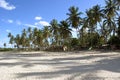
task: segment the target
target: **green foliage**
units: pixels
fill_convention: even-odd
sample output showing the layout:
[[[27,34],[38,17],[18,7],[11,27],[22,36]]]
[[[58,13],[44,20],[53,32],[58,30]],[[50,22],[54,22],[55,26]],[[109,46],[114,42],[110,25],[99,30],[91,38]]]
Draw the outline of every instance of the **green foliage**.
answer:
[[[108,40],[108,44],[112,45],[116,45],[116,46],[120,45],[120,40],[117,36],[113,36]]]
[[[117,34],[120,39],[120,27],[119,25]]]
[[[89,45],[93,47],[95,46],[96,47],[99,43],[99,34],[97,33],[94,33],[90,34],[90,39],[89,43],[90,41]]]
[[[12,51],[14,49],[10,48],[0,48],[0,51]]]
[[[118,28],[117,34],[120,39],[120,15],[117,20]]]
[[[71,47],[74,47],[79,45],[79,40],[76,38],[72,38],[71,41]]]

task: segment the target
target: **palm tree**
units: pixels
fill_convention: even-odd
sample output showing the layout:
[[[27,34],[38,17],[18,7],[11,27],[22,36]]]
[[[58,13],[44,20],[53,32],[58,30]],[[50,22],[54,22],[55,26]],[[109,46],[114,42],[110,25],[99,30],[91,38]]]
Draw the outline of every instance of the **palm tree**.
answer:
[[[39,50],[42,46],[43,48],[43,34],[42,30],[39,29],[37,32],[37,42],[38,48]]]
[[[115,3],[114,4],[113,0],[105,0],[106,5],[103,10],[104,10],[105,16],[105,17],[109,19],[109,18],[113,18],[117,13],[117,11]]]
[[[49,42],[48,39],[50,36],[50,31],[49,26],[44,26],[43,31],[44,44],[46,47],[49,46]]]
[[[72,7],[69,8],[69,13],[66,14],[70,17],[67,18],[68,23],[72,26],[71,27],[76,29],[76,32],[79,27],[81,22],[81,17],[79,16],[83,13],[82,12],[78,12],[79,8],[77,7],[72,6]]]
[[[96,22],[94,18],[93,10],[91,9],[90,9],[86,11],[87,17],[87,21],[86,19],[88,26],[88,27],[91,33],[93,32],[95,28],[94,27],[96,24]]]
[[[34,41],[33,39],[34,48],[40,49],[43,45],[43,34],[42,30],[36,28],[35,27],[33,31],[33,35]]]
[[[53,39],[52,37],[52,43],[56,45],[59,45],[59,36],[60,38],[59,30],[59,26],[57,20],[53,19],[50,23],[51,27],[50,25],[50,31],[52,34]]]
[[[64,20],[60,22],[60,34],[63,44],[67,42],[69,42],[69,38],[72,36],[71,29],[69,27],[69,23],[68,25],[67,21],[64,21]]]
[[[97,22],[95,19],[94,12],[94,10],[92,9],[90,9],[86,11],[86,16],[87,14],[86,20],[88,28],[87,26],[88,30],[89,29],[88,33],[91,33],[89,34],[90,38],[89,36],[91,43],[90,47],[94,46],[92,44],[92,38],[91,37],[93,36],[92,33],[96,32],[95,31],[96,26]]]
[[[92,34],[97,32],[96,28],[97,29],[98,22],[101,27],[100,21],[101,23],[102,19],[104,16],[101,9],[99,5],[96,5],[94,6],[88,10],[86,12],[86,16],[87,16],[84,20],[83,27],[86,27],[86,25],[89,30],[88,33],[91,33],[89,34],[91,43],[91,48],[93,46],[92,43],[92,37],[93,35]],[[83,29],[84,28],[82,28],[81,33]],[[85,23],[85,24],[84,25],[84,23]]]
[[[14,39],[16,45],[18,49],[19,49],[22,42],[21,43],[21,38],[19,34],[18,33]]]
[[[31,27],[29,27],[27,32],[29,33],[28,36],[30,41],[32,41],[32,31]]]
[[[29,46],[29,48],[32,48],[33,40],[33,32],[30,26],[27,31],[28,33]]]
[[[9,43],[10,44],[12,45],[14,42],[14,36],[10,33],[8,33],[8,37],[10,38]]]
[[[111,36],[112,30],[113,32],[114,37],[115,35],[116,29],[116,25],[114,21],[113,20],[109,18],[110,19],[105,19],[103,23],[106,27],[106,31],[107,30],[109,34],[107,34]],[[105,29],[105,28],[104,27],[104,29]]]
[[[94,14],[93,18],[95,22],[95,23],[97,27],[97,24],[98,22],[101,27],[100,21],[101,23],[102,19],[104,16],[103,10],[100,9],[102,8],[98,5],[94,6],[93,6],[92,10],[93,8],[93,16]]]
[[[115,4],[114,1],[110,0],[107,0],[105,1],[106,5],[104,9],[105,17],[105,21],[104,19],[105,24],[108,24],[105,26],[109,27],[110,35],[112,31],[114,36],[115,35],[116,29],[115,21],[115,17],[118,13],[117,14],[117,9]]]
[[[99,5],[95,5],[97,6],[94,6],[88,10],[86,12],[87,16],[87,20],[88,24],[91,29],[91,30],[95,30],[95,27],[97,27],[97,23],[101,24],[99,23],[101,22],[103,17],[104,17],[104,15]]]
[[[33,30],[33,42],[32,42],[35,49],[37,46],[37,34],[38,30],[39,29],[35,28]]]
[[[28,42],[27,38],[27,34],[26,29],[23,29],[21,36],[21,43],[23,48],[25,49],[27,46],[26,45],[28,44],[27,40]]]
[[[85,41],[87,30],[86,30],[88,26],[87,17],[86,17],[82,19],[82,25],[80,30],[79,31],[79,37],[81,46],[85,46],[86,42]]]

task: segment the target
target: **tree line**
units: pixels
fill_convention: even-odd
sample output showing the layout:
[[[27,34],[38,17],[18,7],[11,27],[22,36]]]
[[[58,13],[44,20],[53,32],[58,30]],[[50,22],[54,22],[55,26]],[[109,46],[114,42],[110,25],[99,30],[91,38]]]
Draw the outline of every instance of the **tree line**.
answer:
[[[120,46],[120,18],[119,14],[120,6],[120,0],[105,0],[105,6],[96,5],[88,9],[83,13],[84,12],[80,12],[78,7],[72,6],[68,9],[68,13],[65,14],[69,17],[68,18],[59,22],[55,19],[51,20],[50,25],[51,26],[45,26],[41,29],[37,28],[33,28],[29,27],[28,29],[23,29],[21,34],[13,35],[10,32],[8,35],[9,39],[10,37],[9,43],[14,45],[15,48],[26,50],[27,49],[39,49],[37,50],[46,49],[52,47],[56,48],[59,46],[66,46],[70,49],[75,48],[73,49],[82,48],[90,48],[99,47],[105,44],[115,45]],[[73,38],[72,32],[74,28],[76,31],[77,38]]]

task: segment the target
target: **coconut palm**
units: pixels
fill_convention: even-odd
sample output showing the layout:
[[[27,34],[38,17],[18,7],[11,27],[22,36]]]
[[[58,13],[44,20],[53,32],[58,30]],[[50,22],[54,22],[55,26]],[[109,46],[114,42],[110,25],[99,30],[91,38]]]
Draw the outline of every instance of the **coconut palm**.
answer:
[[[71,31],[70,27],[69,29],[69,23],[68,25],[67,21],[64,21],[64,20],[60,22],[60,35],[63,42],[64,43],[67,41],[69,41],[68,37],[69,38],[70,38],[72,34]]]
[[[49,46],[49,42],[48,39],[50,36],[50,31],[49,26],[44,26],[43,31],[44,44],[44,46],[47,46],[45,47]]]
[[[106,5],[103,10],[104,10],[105,16],[107,18],[111,18],[115,17],[115,16],[117,13],[116,5],[114,4],[113,0],[105,0]]]
[[[34,48],[37,48],[37,36],[38,30],[39,29],[35,28],[33,30],[33,44]]]
[[[28,47],[25,45],[28,44],[27,40],[28,42],[27,37],[27,33],[26,29],[23,29],[21,36],[21,43],[23,48],[24,48]]]
[[[36,37],[37,41],[38,48],[39,50],[42,46],[43,48],[43,34],[42,30],[39,29],[37,32],[37,39]]]
[[[19,34],[18,33],[14,39],[16,45],[18,49],[19,49],[22,42],[21,43],[21,38]]]
[[[94,18],[93,10],[91,9],[87,10],[86,12],[87,18],[86,16],[87,20],[86,20],[88,24],[88,27],[91,33],[93,32],[95,28],[96,22]]]
[[[28,41],[26,42],[29,42],[29,46],[27,47],[32,48],[33,38],[33,32],[30,26],[27,31],[28,33]]]
[[[32,41],[32,31],[31,27],[29,27],[27,32],[29,33],[28,36],[30,41]]]
[[[79,16],[83,13],[81,12],[79,12],[79,8],[74,6],[73,6],[69,8],[69,13],[66,14],[70,17],[67,18],[68,23],[72,26],[71,27],[76,29],[76,32],[79,27],[81,22],[81,17]]]
[[[43,34],[42,30],[35,28],[34,27],[33,33],[33,37],[34,39],[33,40],[34,48],[36,48],[40,49],[43,45]]]
[[[14,44],[14,36],[10,33],[8,33],[8,38],[10,38],[9,43],[9,44],[13,45],[11,44]]]
[[[50,31],[52,34],[53,39],[52,37],[52,43],[56,44],[54,45],[59,45],[59,36],[60,38],[59,30],[59,26],[57,20],[53,19],[50,23],[51,27],[50,25]]]
[[[104,16],[103,10],[100,9],[102,8],[98,5],[94,5],[96,6],[93,6],[92,10],[93,8],[93,16],[94,14],[93,18],[95,22],[96,25],[96,27],[98,22],[101,26],[100,21],[101,23],[102,19]]]
[[[83,46],[87,43],[85,41],[87,30],[86,30],[88,26],[87,18],[86,17],[82,19],[82,25],[80,30],[79,31],[79,37],[81,46]]]
[[[115,35],[116,29],[115,21],[115,17],[118,13],[117,14],[117,9],[115,4],[113,0],[107,0],[105,1],[106,5],[104,9],[105,17],[105,19],[103,24],[104,24],[104,22],[109,29],[110,33],[110,35],[112,31],[114,36]]]
[[[88,10],[86,11],[86,15],[87,15],[85,19],[85,25],[86,23],[85,27],[87,24],[88,27],[86,28],[88,28],[90,33],[90,37],[94,36],[92,34],[92,33],[96,33],[97,25],[98,21],[100,23],[102,19],[103,15],[102,10],[101,10],[99,5],[95,5],[97,6],[94,6]],[[91,48],[93,46],[91,43]],[[92,44],[92,39],[91,41]],[[93,38],[89,38],[91,39]],[[83,27],[84,27],[84,26],[83,25]]]

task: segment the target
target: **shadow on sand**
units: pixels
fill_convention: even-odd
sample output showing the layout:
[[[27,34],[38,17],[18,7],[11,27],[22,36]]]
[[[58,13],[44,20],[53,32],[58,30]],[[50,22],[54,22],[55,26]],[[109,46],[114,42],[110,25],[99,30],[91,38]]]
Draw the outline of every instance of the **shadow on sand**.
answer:
[[[28,68],[29,69],[31,67],[38,65],[49,65],[54,67],[59,70],[56,70],[52,72],[42,72],[40,71],[36,72],[18,73],[14,75],[17,75],[17,78],[21,78],[35,76],[39,78],[39,77],[45,79],[50,79],[60,77],[62,75],[71,75],[70,77],[65,80],[75,80],[75,78],[81,76],[83,74],[88,74],[80,79],[81,80],[96,80],[96,78],[98,79],[96,74],[94,73],[100,70],[103,70],[113,72],[120,73],[120,57],[111,57],[115,55],[110,54],[112,55],[92,55],[73,57],[66,57],[54,58],[56,57],[49,59],[45,59],[47,58],[41,59],[41,57],[46,57],[41,54],[36,53],[38,54],[36,54],[4,54],[0,55],[0,59],[1,61],[4,60],[17,60],[17,62],[12,62],[10,63],[4,62],[0,62],[0,67],[9,67],[20,66],[24,68]],[[93,61],[93,64],[86,64],[88,63],[82,64],[78,64],[76,61],[80,60],[78,61],[86,60],[94,59],[97,58],[105,58],[97,61]],[[93,79],[89,78],[89,76],[95,77]],[[31,57],[34,57],[34,59],[29,58]],[[40,58],[35,58],[35,57],[39,57]],[[110,57],[112,58],[107,58]],[[101,77],[100,80],[102,79]]]

